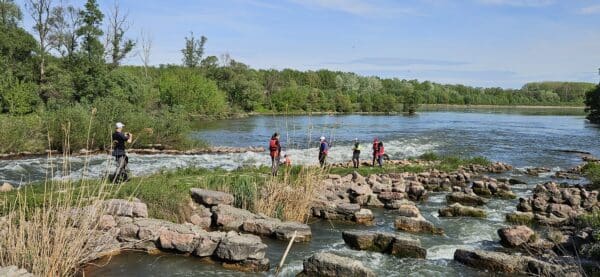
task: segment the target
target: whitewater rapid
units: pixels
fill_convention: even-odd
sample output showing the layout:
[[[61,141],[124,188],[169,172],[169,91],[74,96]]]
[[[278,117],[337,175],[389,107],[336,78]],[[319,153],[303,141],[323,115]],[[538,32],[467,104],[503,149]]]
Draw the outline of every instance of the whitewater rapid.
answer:
[[[90,156],[74,156],[67,159],[60,157],[50,158],[42,157],[0,161],[0,182],[7,182],[17,185],[53,179],[68,179],[77,180],[83,178],[100,178],[113,171],[115,167],[113,157],[106,155],[92,155]],[[144,176],[167,170],[172,170],[192,167],[197,168],[233,170],[242,167],[257,167],[270,165],[270,158],[267,152],[247,152],[243,153],[211,154],[187,155],[171,155],[167,154],[145,155],[129,154],[129,168],[134,176]],[[386,152],[391,158],[398,159],[417,156],[437,149],[440,145],[433,143],[428,143],[413,139],[385,141]],[[285,143],[282,154],[289,154],[294,165],[318,165],[318,148],[298,149],[285,149]],[[347,144],[334,145],[330,149],[328,161],[333,163],[350,161],[352,153],[351,145]],[[370,144],[363,142],[361,158],[370,161]]]

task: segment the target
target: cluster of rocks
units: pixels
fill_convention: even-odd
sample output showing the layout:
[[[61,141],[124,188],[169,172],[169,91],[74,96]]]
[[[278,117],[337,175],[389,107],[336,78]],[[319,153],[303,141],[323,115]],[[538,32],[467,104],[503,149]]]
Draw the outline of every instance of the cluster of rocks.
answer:
[[[97,227],[100,234],[94,244],[95,255],[89,258],[91,260],[126,249],[135,249],[149,252],[168,251],[187,254],[202,258],[207,257],[220,262],[226,267],[246,271],[265,271],[269,269],[269,260],[265,257],[267,245],[261,242],[260,237],[250,234],[244,234],[233,231],[227,232],[216,231],[210,232],[191,224],[178,224],[162,220],[147,218],[147,209],[145,203],[116,199],[105,201],[105,214],[101,216]]]
[[[206,230],[210,227],[226,231],[235,231],[248,233],[288,241],[296,231],[295,242],[309,241],[312,236],[311,230],[308,225],[296,222],[282,222],[281,220],[263,215],[255,214],[247,210],[237,208],[231,205],[234,201],[234,197],[230,194],[222,192],[197,188],[193,188],[189,191],[194,202],[190,203],[191,211],[187,221]]]
[[[527,256],[514,255],[498,252],[479,250],[473,250],[457,249],[454,254],[454,260],[468,266],[483,270],[488,270],[494,272],[502,272],[512,274],[519,274],[535,276],[582,276],[574,260],[566,261],[555,260],[555,261],[542,260]]]
[[[405,201],[399,204],[397,211],[398,215],[394,221],[394,225],[397,230],[399,230],[411,233],[423,233],[442,234],[445,232],[440,228],[435,227],[434,224],[424,218],[415,204],[409,201]]]
[[[512,191],[509,183],[505,182],[500,182],[496,179],[485,176],[482,180],[478,180],[473,182],[471,188],[474,193],[480,196],[488,198],[495,197],[505,199],[513,199],[517,197]]]
[[[550,173],[551,171],[551,169],[550,168],[542,167],[530,167],[522,170],[522,172],[528,175],[534,176],[538,176],[541,174],[546,173]]]
[[[457,203],[468,206],[482,206],[488,203],[487,199],[477,195],[471,190],[465,190],[461,191],[456,191],[446,195],[446,200],[448,205],[453,205],[451,204]]]
[[[390,254],[402,258],[414,258],[425,259],[427,253],[426,249],[422,247],[420,241],[415,239],[403,238],[391,233],[363,231],[344,231],[342,235],[345,242],[350,248],[358,250],[364,250]]]
[[[4,267],[0,267],[0,276],[7,277],[33,277],[35,276],[27,271],[28,270],[18,268],[17,266],[8,266]]]
[[[573,219],[580,215],[585,213],[599,210],[600,206],[598,202],[598,191],[589,191],[581,187],[561,187],[557,184],[553,182],[546,183],[537,185],[533,192],[533,196],[527,199],[520,198],[517,206],[517,210],[522,213],[506,216],[511,218],[532,219],[539,224],[551,226],[559,226],[571,223]]]
[[[508,164],[500,162],[495,162],[487,165],[473,164],[466,166],[462,167],[462,169],[469,171],[473,173],[503,173],[514,169],[513,168],[512,166]]]

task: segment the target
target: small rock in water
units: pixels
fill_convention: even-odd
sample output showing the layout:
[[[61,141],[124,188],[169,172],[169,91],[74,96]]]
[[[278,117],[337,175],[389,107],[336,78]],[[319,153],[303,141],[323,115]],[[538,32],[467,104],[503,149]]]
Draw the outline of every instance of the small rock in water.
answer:
[[[330,253],[322,252],[313,255],[303,262],[303,271],[297,276],[314,276],[327,277],[350,276],[373,277],[377,276],[372,270],[365,267],[362,262]]]
[[[392,233],[361,231],[346,231],[342,233],[343,239],[348,246],[354,249],[372,251],[389,254],[402,258],[418,258],[422,259],[426,258],[426,249],[422,247],[420,241],[406,238],[402,238]]]
[[[464,206],[459,203],[455,203],[451,205],[440,209],[438,212],[440,217],[477,217],[482,218],[487,216],[485,210],[473,207],[468,206]]]
[[[537,238],[535,232],[527,226],[519,225],[521,226],[517,226],[502,228],[498,230],[498,234],[501,240],[500,243],[506,247],[517,247],[527,243],[534,242]]]

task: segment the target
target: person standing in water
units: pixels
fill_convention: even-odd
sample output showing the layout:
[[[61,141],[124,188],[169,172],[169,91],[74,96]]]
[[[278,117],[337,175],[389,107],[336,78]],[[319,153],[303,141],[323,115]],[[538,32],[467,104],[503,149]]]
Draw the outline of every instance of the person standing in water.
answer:
[[[272,174],[273,176],[277,176],[280,162],[281,148],[281,146],[279,140],[279,135],[278,133],[274,133],[271,138],[269,143],[269,147],[272,164]]]
[[[125,143],[131,143],[133,138],[132,133],[123,133],[124,124],[118,121],[115,125],[115,131],[112,135],[113,147],[112,156],[114,156],[116,161],[116,169],[111,181],[114,183],[118,183],[120,182],[127,181],[128,178],[127,173],[128,158],[126,154]]]
[[[383,142],[379,141],[378,146],[377,160],[380,167],[384,166],[383,165],[383,158],[385,153],[384,149]]]
[[[373,153],[372,160],[372,166],[375,166],[375,161],[376,163],[378,152],[379,154],[379,142],[378,138],[374,138],[373,143],[372,149]]]
[[[357,137],[356,139],[355,137],[354,145],[352,148],[353,151],[352,160],[354,168],[359,168],[360,161],[360,157],[361,147]]]
[[[325,164],[327,155],[328,155],[329,146],[325,138],[326,137],[321,136],[320,139],[319,156],[318,156],[321,167],[323,167]]]

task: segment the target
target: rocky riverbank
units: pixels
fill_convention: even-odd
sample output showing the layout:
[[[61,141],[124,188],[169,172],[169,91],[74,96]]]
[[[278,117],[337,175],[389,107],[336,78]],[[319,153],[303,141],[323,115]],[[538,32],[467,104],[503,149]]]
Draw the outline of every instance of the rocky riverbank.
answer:
[[[431,234],[444,239],[444,231],[437,221],[431,221],[424,217],[419,208],[427,204],[433,194],[435,199],[445,200],[445,206],[436,211],[440,218],[454,218],[467,217],[484,218],[488,215],[485,208],[496,199],[510,200],[516,197],[512,187],[525,182],[508,178],[493,178],[487,175],[510,171],[513,167],[500,163],[494,163],[487,166],[475,165],[464,166],[450,173],[428,168],[422,172],[382,173],[363,175],[357,172],[341,175],[331,174],[324,176],[310,206],[310,215],[314,218],[352,223],[360,225],[384,224],[395,229],[383,231],[345,230],[340,237],[348,248],[360,251],[378,252],[399,259],[426,259],[428,255],[420,240],[410,237],[416,234]],[[148,217],[148,205],[138,200],[111,199],[104,202],[105,209],[93,233],[97,237],[94,253],[88,261],[130,250],[144,251],[148,253],[170,252],[212,261],[228,269],[263,273],[271,268],[267,254],[268,248],[265,239],[288,241],[295,235],[296,244],[312,241],[314,233],[309,224],[285,221],[233,206],[236,199],[233,194],[192,187],[184,204],[187,208],[180,224]],[[498,229],[498,249],[457,249],[453,257],[456,261],[467,266],[488,271],[546,276],[581,276],[580,268],[571,266],[573,256],[591,257],[591,253],[598,247],[597,230],[579,227],[578,221],[581,216],[600,211],[597,191],[581,186],[569,186],[548,182],[536,186],[531,197],[519,199],[516,212],[506,214],[506,221],[530,226],[516,225]],[[322,252],[305,258],[303,275],[337,276],[341,272],[373,277],[374,268],[335,253]],[[374,208],[387,210],[393,218],[385,221],[377,220]],[[398,165],[408,165],[408,161],[393,161]],[[427,161],[414,161],[423,164],[431,163]]]

